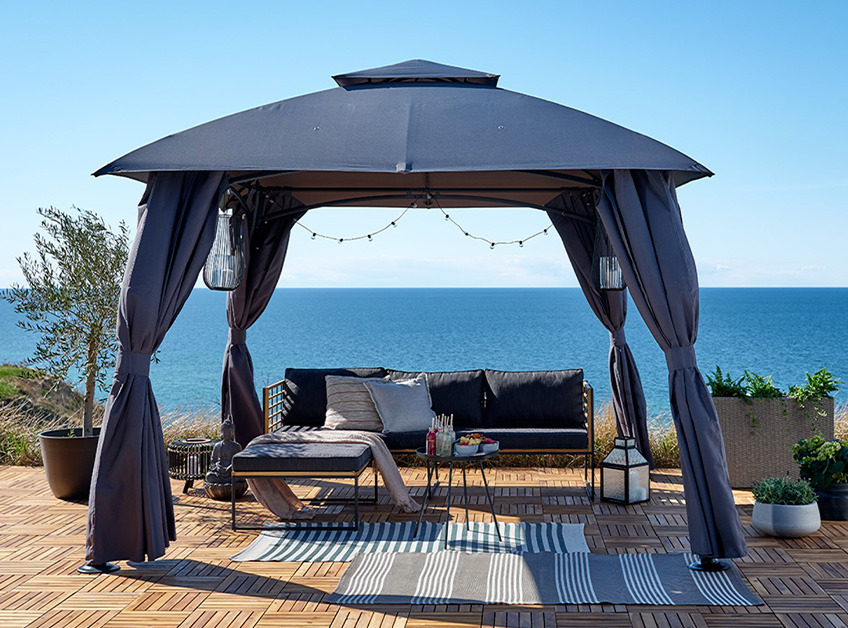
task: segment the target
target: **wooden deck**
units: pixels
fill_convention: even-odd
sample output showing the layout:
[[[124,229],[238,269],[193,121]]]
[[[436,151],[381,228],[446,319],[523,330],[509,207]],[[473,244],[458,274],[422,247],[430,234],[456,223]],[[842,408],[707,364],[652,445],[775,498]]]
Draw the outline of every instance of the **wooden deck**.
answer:
[[[848,626],[848,524],[825,524],[819,534],[793,541],[758,537],[750,526],[751,494],[737,492],[737,501],[749,539],[750,556],[736,561],[753,590],[767,602],[761,607],[658,607],[609,605],[517,607],[491,605],[417,606],[332,606],[323,602],[346,568],[346,563],[233,563],[228,558],[251,541],[254,534],[230,532],[227,505],[212,501],[196,489],[183,496],[181,483],[173,482],[178,537],[165,558],[153,563],[126,565],[115,575],[86,576],[74,572],[82,560],[86,505],[55,500],[47,488],[42,469],[0,466],[0,627],[28,626],[93,628],[97,626],[154,627],[333,627],[520,626],[544,628],[572,626],[637,627],[685,627]],[[554,469],[494,469],[487,475],[495,483],[499,516],[504,520],[585,522],[587,540],[594,553],[675,552],[688,549],[679,471],[654,472],[651,503],[627,508],[597,503],[591,504],[582,496],[578,472]],[[381,505],[365,507],[365,520],[401,519],[381,489]],[[488,520],[479,475],[474,476],[472,519]],[[422,469],[403,469],[405,479],[420,497],[425,481]],[[297,490],[304,494],[339,486],[330,482],[301,484]],[[456,491],[455,521],[465,517]],[[349,511],[334,505],[331,516],[342,519]]]

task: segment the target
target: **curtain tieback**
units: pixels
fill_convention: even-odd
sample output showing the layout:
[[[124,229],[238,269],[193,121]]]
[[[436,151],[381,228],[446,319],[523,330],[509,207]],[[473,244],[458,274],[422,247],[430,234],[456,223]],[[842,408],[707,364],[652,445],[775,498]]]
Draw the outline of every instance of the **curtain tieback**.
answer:
[[[116,372],[122,374],[132,374],[147,377],[149,376],[149,371],[151,358],[151,354],[140,352],[119,351],[117,361]]]
[[[685,347],[672,347],[665,350],[665,355],[669,371],[681,370],[687,368],[692,368],[697,367],[695,352],[693,346],[687,346]]]
[[[246,344],[246,330],[240,329],[230,328],[229,333],[229,345],[242,345]]]
[[[612,346],[621,347],[626,346],[626,339],[624,330],[623,328],[610,331],[610,341]]]

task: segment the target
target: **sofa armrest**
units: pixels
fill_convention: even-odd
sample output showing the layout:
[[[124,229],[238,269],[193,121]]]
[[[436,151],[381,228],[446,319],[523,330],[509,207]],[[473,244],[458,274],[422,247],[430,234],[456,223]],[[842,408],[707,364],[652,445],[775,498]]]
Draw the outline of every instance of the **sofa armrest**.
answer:
[[[265,426],[265,433],[269,433],[278,429],[283,426],[284,420],[283,415],[285,394],[287,390],[287,381],[284,379],[263,388],[263,410]]]
[[[594,392],[592,387],[585,379],[583,383],[582,408],[585,422],[584,424],[588,432],[588,440],[590,447],[594,448]]]

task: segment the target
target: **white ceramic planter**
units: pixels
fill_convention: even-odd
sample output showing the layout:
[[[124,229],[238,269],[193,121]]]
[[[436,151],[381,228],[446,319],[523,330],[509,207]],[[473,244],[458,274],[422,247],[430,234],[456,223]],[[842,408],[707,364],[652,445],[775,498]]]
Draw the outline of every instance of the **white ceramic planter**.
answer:
[[[764,533],[771,536],[792,538],[805,536],[818,530],[822,524],[817,503],[802,505],[792,505],[766,504],[755,502],[752,518],[752,523],[755,528]]]

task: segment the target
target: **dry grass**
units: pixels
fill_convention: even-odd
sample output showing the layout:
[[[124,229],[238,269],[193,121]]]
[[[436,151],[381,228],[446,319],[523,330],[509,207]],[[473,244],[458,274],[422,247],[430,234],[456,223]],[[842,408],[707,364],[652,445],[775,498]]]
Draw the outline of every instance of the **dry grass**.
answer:
[[[834,425],[834,432],[835,438],[842,440],[848,440],[848,401],[846,401],[836,406],[835,410]]]
[[[38,434],[43,431],[65,427],[75,427],[81,423],[70,418],[65,420],[50,416],[32,413],[31,409],[26,404],[15,402],[3,406],[0,410],[0,464],[8,465],[37,466],[42,464]]]
[[[19,405],[11,404],[0,408],[0,464],[29,466],[42,464],[38,436],[39,432],[50,429],[79,425],[78,417],[70,417],[66,420],[35,416]],[[220,436],[220,414],[215,408],[191,408],[163,413],[162,418],[164,439],[166,443],[189,436],[204,436],[215,438]],[[658,468],[673,468],[679,466],[679,457],[676,435],[670,415],[664,414],[651,417],[650,432],[651,448]],[[496,459],[499,466],[540,467],[566,467],[583,466],[583,456],[555,455],[503,455]],[[605,404],[598,408],[595,421],[595,452],[598,464],[610,452],[615,434],[615,421],[611,404]],[[835,426],[836,438],[848,439],[848,401],[836,407]],[[401,465],[412,465],[418,463],[414,456],[403,455],[396,458]]]

